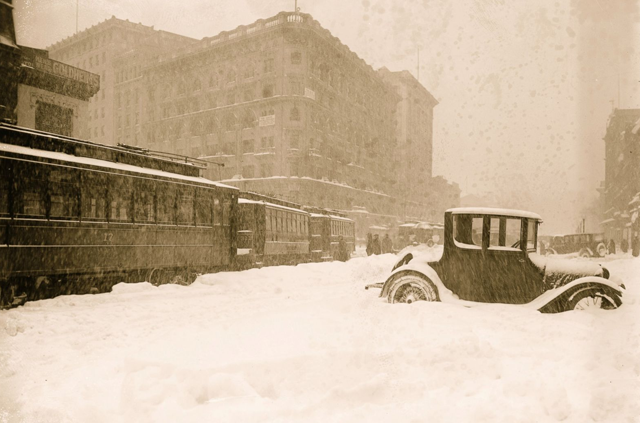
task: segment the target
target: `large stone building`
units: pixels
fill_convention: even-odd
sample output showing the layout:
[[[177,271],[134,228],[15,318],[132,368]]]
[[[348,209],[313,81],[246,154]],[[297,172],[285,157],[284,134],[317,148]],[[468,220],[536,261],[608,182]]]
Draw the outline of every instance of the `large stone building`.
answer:
[[[99,90],[100,84],[99,75],[50,59],[46,50],[36,49],[18,45],[16,40],[11,3],[0,0],[0,120],[6,122],[26,127],[64,135],[85,138],[88,134],[87,125],[88,101]]]
[[[139,108],[141,91],[138,84],[141,80],[143,66],[151,57],[159,55],[161,51],[178,48],[196,40],[113,17],[94,26],[58,42],[48,48],[50,58],[63,62],[99,75],[101,82],[100,91],[90,100],[87,117],[87,139],[107,144],[127,143],[135,144],[140,132],[140,124],[134,124],[136,113],[140,116],[141,112]],[[129,127],[125,126],[125,112],[130,122]]]
[[[438,103],[408,72],[375,71],[308,14],[282,12],[275,16],[197,41],[113,18],[53,45],[50,54],[103,75],[102,89],[90,106],[90,139],[101,142],[131,144],[154,150],[202,158],[212,163],[205,176],[245,189],[274,196],[305,205],[333,208],[348,212],[358,219],[362,232],[370,226],[394,226],[405,218],[440,220],[444,209],[458,205],[459,191],[456,185],[431,176],[433,107]]]
[[[613,239],[619,246],[623,239],[630,245],[633,236],[640,231],[640,221],[639,217],[640,207],[640,109],[615,109],[610,116],[605,137],[605,177],[604,186],[601,191],[604,213],[604,219],[601,223],[607,239]]]

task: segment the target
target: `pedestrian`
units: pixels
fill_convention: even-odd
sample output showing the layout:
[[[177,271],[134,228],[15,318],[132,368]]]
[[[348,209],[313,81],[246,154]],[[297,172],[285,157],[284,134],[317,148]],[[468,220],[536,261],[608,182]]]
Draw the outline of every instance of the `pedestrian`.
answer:
[[[626,253],[627,252],[629,247],[627,238],[625,236],[621,242],[621,247],[622,253]]]
[[[381,246],[378,233],[377,235],[376,233],[373,238],[372,245],[372,254],[377,255],[381,254]]]
[[[368,257],[369,256],[372,255],[373,250],[372,249],[373,243],[372,234],[368,232],[367,237],[366,252]]]
[[[382,253],[384,254],[393,252],[393,243],[388,234],[385,234],[384,238],[383,238],[381,247],[382,249]]]
[[[632,241],[632,254],[634,257],[638,257],[640,254],[640,241],[638,238],[637,234],[634,234],[634,237]]]
[[[543,241],[539,241],[540,248],[539,250],[540,252],[538,253],[542,256],[545,256],[547,253],[546,249],[547,251],[546,245]]]
[[[616,253],[616,249],[615,242],[613,239],[610,239],[608,244],[607,249],[609,254],[614,254]]]
[[[338,253],[337,260],[345,262],[349,259],[349,254],[347,249],[347,245],[342,236],[339,237],[338,248]]]

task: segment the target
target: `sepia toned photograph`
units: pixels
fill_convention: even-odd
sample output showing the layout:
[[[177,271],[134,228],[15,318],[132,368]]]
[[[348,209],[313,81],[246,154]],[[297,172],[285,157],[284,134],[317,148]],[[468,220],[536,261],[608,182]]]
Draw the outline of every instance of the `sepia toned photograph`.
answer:
[[[640,423],[640,0],[350,0],[187,0],[0,0],[0,423],[172,423],[179,422],[494,423]]]

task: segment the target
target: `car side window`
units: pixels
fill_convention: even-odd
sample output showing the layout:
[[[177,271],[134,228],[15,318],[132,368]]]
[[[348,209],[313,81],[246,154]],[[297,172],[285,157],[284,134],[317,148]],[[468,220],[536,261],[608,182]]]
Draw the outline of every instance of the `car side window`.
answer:
[[[527,250],[531,251],[535,251],[536,250],[537,240],[536,242],[537,234],[537,221],[530,219],[529,221],[528,219],[527,241]]]
[[[521,227],[521,219],[517,218],[495,217],[490,218],[490,238],[489,247],[490,249],[519,250],[519,246]]]
[[[454,239],[457,245],[462,248],[478,249],[482,248],[482,241],[483,217],[474,217],[470,215],[458,214],[460,215],[454,215],[453,223]]]

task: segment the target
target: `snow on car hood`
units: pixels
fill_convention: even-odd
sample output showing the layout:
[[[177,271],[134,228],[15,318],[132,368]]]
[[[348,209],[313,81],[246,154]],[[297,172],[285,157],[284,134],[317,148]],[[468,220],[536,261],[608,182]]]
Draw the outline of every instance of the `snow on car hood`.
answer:
[[[557,288],[581,277],[590,276],[603,276],[603,269],[599,264],[589,261],[550,258],[541,256],[536,253],[532,253],[528,256],[534,264],[539,268],[544,271],[544,283],[550,288]]]

